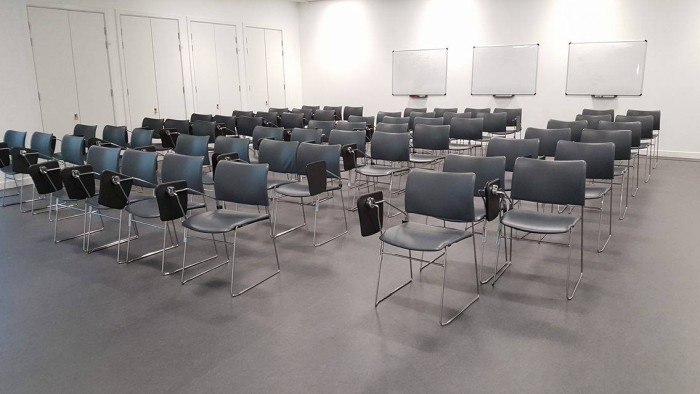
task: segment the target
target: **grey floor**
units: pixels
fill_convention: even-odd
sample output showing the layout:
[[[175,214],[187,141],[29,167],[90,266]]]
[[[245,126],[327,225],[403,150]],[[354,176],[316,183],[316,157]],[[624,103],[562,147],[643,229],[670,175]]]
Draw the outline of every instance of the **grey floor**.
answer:
[[[624,221],[615,220],[613,241],[602,255],[594,252],[597,217],[588,211],[585,234],[585,275],[574,300],[565,301],[566,248],[520,241],[515,244],[514,264],[495,286],[483,285],[480,300],[448,327],[438,325],[441,267],[429,267],[414,282],[374,309],[378,243],[377,237],[361,238],[355,214],[349,214],[350,235],[320,248],[312,248],[310,232],[302,230],[277,240],[282,268],[281,274],[239,298],[229,296],[230,269],[228,265],[183,286],[176,277],[161,277],[158,258],[122,265],[116,264],[114,249],[85,256],[76,241],[53,246],[47,217],[19,213],[16,206],[0,209],[0,392],[557,392],[697,392],[700,384],[699,240],[697,228],[700,162],[662,161],[649,184],[643,184]],[[249,283],[272,269],[272,249],[262,225],[239,236],[236,284]],[[454,308],[474,293],[474,268],[470,241],[451,249],[446,303]],[[337,201],[323,205],[319,213],[324,236],[343,227]],[[387,260],[382,292],[409,277],[406,261]],[[161,235],[145,228],[134,247],[138,253],[158,244]],[[283,203],[279,226],[293,225],[301,217],[298,207]],[[190,250],[194,259],[209,252],[210,244],[193,240]],[[80,229],[80,223],[60,223],[63,236]],[[113,223],[95,239],[96,243],[114,235]],[[180,262],[181,249],[167,255],[173,266]],[[487,264],[492,266],[493,236],[487,246]]]

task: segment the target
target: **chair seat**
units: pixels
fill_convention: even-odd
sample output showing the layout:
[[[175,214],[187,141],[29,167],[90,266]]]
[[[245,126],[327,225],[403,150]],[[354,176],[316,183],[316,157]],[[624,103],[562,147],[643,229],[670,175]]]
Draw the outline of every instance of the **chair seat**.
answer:
[[[405,249],[419,251],[428,251],[430,252],[439,251],[471,236],[473,233],[464,230],[432,226],[413,222],[408,222],[390,228],[380,236],[380,240],[388,244]]]
[[[267,181],[267,188],[268,190],[276,188],[282,185],[288,184],[291,183],[296,183],[296,181],[294,180],[283,179],[275,178],[268,178]]]
[[[444,158],[444,156],[428,154],[417,154],[411,153],[410,156],[410,162],[415,163],[431,163],[440,160]]]
[[[10,165],[0,168],[0,171],[5,174],[8,175],[13,176],[17,174],[12,170],[12,166]]]
[[[467,150],[479,147],[482,145],[478,144],[480,145],[472,144],[474,145],[466,144],[454,143],[450,143],[449,146],[449,150]]]
[[[147,199],[141,200],[130,204],[126,207],[126,211],[130,213],[134,216],[141,218],[157,218],[160,216],[156,198],[149,198]]]
[[[264,220],[269,219],[269,214],[262,215],[255,213],[251,213],[222,209],[202,213],[189,217],[182,223],[183,227],[202,233],[225,233],[244,226]]]
[[[621,166],[615,166],[614,169],[614,176],[620,176],[626,173],[627,171],[627,167]]]
[[[285,183],[279,186],[275,189],[277,193],[285,196],[294,197],[311,197],[309,190],[308,184],[305,182],[292,182],[290,183]],[[336,185],[327,185],[326,191],[331,191],[340,189],[340,186]]]
[[[585,199],[598,199],[603,197],[611,189],[610,185],[598,184],[591,185],[587,185],[585,191]]]
[[[363,175],[373,177],[388,176],[397,172],[406,170],[406,167],[395,167],[380,165],[375,165],[372,164],[358,167],[356,168],[357,172]]]
[[[112,208],[110,208],[102,205],[98,203],[99,195],[95,195],[95,196],[89,198],[85,200],[85,204],[92,207],[92,208],[100,210],[107,210]]]
[[[483,202],[479,197],[478,202],[476,198],[474,204],[474,218],[475,216],[474,222],[478,222],[484,219],[485,219],[486,215],[485,208],[483,205]]]
[[[579,217],[563,214],[558,214],[532,211],[521,209],[515,209],[509,211],[504,214],[501,220],[503,225],[522,231],[541,234],[554,234],[565,233],[571,230],[580,219]]]

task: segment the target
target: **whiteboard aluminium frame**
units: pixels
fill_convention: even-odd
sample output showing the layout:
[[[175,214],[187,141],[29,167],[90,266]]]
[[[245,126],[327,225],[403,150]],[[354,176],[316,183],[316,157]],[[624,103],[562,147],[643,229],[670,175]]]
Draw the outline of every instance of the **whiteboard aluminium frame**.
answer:
[[[472,74],[470,90],[470,94],[473,96],[492,96],[496,98],[511,98],[517,95],[526,95],[531,96],[536,94],[539,70],[539,55],[540,43],[535,43],[533,44],[516,44],[502,45],[480,46],[473,46],[472,57]],[[535,79],[534,83],[535,89],[533,93],[505,93],[507,92],[499,93],[473,93],[474,89],[474,81],[475,59],[476,61],[475,50],[478,48],[494,48],[515,47],[519,47],[522,46],[536,46],[537,52],[535,63]]]
[[[437,96],[447,96],[447,74],[448,70],[449,58],[449,47],[443,47],[445,48],[440,47],[440,48],[411,49],[403,50],[392,50],[392,96],[406,96],[418,98],[425,98],[430,95]],[[417,92],[412,94],[398,94],[394,93],[394,80],[393,76],[394,64],[394,53],[399,52],[409,52],[432,51],[441,51],[444,49],[446,57],[445,66],[445,86],[443,94],[426,94]]]
[[[646,61],[648,49],[648,39],[642,40],[631,40],[609,41],[572,42],[569,41],[567,55],[567,67],[565,91],[565,96],[590,96],[594,98],[615,98],[619,96],[632,97],[642,97],[644,86],[644,74],[642,78],[639,94],[596,94],[574,93],[568,93],[569,71],[570,66],[571,44],[605,44],[628,43],[645,43],[644,58],[644,71],[646,74]]]

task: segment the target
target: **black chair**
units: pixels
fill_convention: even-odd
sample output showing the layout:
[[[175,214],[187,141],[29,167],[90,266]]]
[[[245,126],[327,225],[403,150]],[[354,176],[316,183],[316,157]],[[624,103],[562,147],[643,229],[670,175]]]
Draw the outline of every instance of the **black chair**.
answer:
[[[12,178],[15,185],[19,190],[18,194],[19,198],[18,203],[12,204],[5,204],[5,197],[10,197],[15,195],[8,196],[4,195],[6,187],[3,190],[3,206],[15,205],[18,204],[22,213],[30,212],[22,207],[24,203],[34,203],[34,198],[28,200],[24,200],[24,185],[25,175],[29,175],[29,167],[34,164],[38,164],[39,154],[27,148],[20,148],[14,147],[9,149],[9,159],[10,165],[4,166],[0,169],[3,173],[5,178],[5,184],[6,186],[8,177]],[[16,183],[19,178],[20,184]]]
[[[323,119],[318,117],[317,114],[318,110],[317,109],[314,113],[314,119],[325,120],[343,120],[342,107],[343,106],[324,106],[322,111],[333,111],[333,119]]]
[[[444,158],[443,152],[449,150],[450,140],[450,126],[440,124],[440,125],[417,124],[413,133],[413,148],[414,152],[409,155],[409,162],[414,165],[430,165],[434,169],[435,165]],[[416,153],[416,150],[429,151],[425,153]]]
[[[435,118],[435,113],[433,112],[424,112],[414,111],[409,114],[409,130],[414,130],[415,120],[415,119],[419,117],[422,118]]]
[[[631,144],[632,153],[631,166],[635,171],[636,185],[632,192],[632,196],[636,198],[639,188],[639,175],[641,167],[640,158],[641,149],[647,150],[647,159],[645,165],[645,170],[648,175],[649,171],[650,161],[648,160],[649,150],[649,145],[645,143],[642,143],[642,138],[643,126],[641,122],[637,121],[627,121],[626,117],[621,117],[623,120],[611,122],[609,121],[599,121],[599,130],[630,130],[632,139]]]
[[[38,154],[40,159],[45,160],[51,160],[55,159],[56,137],[52,133],[38,132],[33,132],[30,141],[30,150]]]
[[[363,107],[361,106],[357,107],[349,106],[345,106],[343,111],[342,118],[344,120],[352,121],[349,116],[357,116],[362,117],[363,115]]]
[[[309,121],[313,119],[313,114],[316,109],[318,109],[318,107],[308,106],[302,106],[302,108],[301,109],[297,108],[292,108],[291,113],[301,114],[303,118],[303,122],[305,126]],[[286,126],[285,129],[287,128]]]
[[[265,139],[261,141],[259,149],[259,163],[269,165],[268,170],[267,189],[272,190],[281,185],[294,182],[297,174],[296,167],[297,151],[300,143],[296,141],[286,141]]]
[[[287,130],[291,130],[295,128],[303,128],[305,124],[304,117],[304,113],[282,113],[280,120],[280,125],[283,129]]]
[[[323,132],[321,129],[307,128],[294,128],[291,132],[290,137],[290,141],[296,141],[302,143],[306,142],[316,144],[321,144],[323,139]]]
[[[316,248],[347,234],[348,228],[339,166],[341,149],[340,145],[322,145],[301,143],[297,151],[295,169],[298,175],[306,178],[306,182],[285,183],[275,188],[275,218],[278,218],[279,203],[281,197],[299,198],[304,222],[287,230],[277,233],[276,231],[277,219],[273,226],[274,237],[279,237],[306,226],[306,220],[304,208],[304,198],[313,198],[315,205],[314,211],[313,244]],[[340,191],[340,196],[345,227],[344,231],[332,236],[328,239],[317,243],[317,215],[320,208],[320,194],[331,192]]]
[[[201,121],[210,122],[214,119],[213,118],[212,114],[203,114],[193,113],[190,118],[190,122],[193,123],[197,121]]]
[[[585,193],[586,200],[595,200],[600,199],[600,207],[585,207],[596,209],[600,211],[598,234],[597,250],[600,254],[605,249],[612,236],[612,217],[614,168],[615,164],[614,158],[615,152],[615,147],[613,143],[586,143],[567,141],[560,141],[557,146],[555,160],[582,160],[586,162],[586,179],[593,181],[609,181],[609,184],[597,182],[595,183],[587,183]],[[609,193],[610,198],[609,217],[609,233],[603,245],[601,247],[601,239],[602,219],[604,208],[605,195]]]
[[[312,111],[311,114],[312,115],[314,114],[312,113],[321,108],[320,106],[306,105],[302,105],[301,109],[306,110]]]
[[[487,146],[486,157],[498,157],[502,156],[506,158],[506,164],[505,171],[512,173],[514,170],[514,166],[517,159],[521,157],[532,158],[537,158],[539,147],[539,140],[493,138]],[[506,178],[504,185],[504,190],[510,191],[511,187],[511,179]]]
[[[404,124],[409,125],[409,121],[410,121],[409,117],[402,117],[384,116],[381,122],[381,123],[396,124]]]
[[[280,126],[279,125],[279,114],[276,112],[264,112],[258,111],[255,116],[263,119],[263,126],[274,127]]]
[[[443,114],[443,124],[450,125],[453,118],[473,118],[472,114],[470,113],[464,113],[452,112],[448,111]]]
[[[367,127],[367,123],[363,121],[340,121],[336,123],[335,129],[342,130],[350,131],[357,130],[366,131]]]
[[[490,108],[472,108],[468,107],[462,112],[465,113],[471,113],[473,117],[477,117],[478,114],[488,113],[492,113]]]
[[[578,114],[575,119],[577,121],[584,120],[588,122],[587,129],[598,129],[598,123],[602,120],[609,121],[613,120],[612,116],[608,115],[588,115]]]
[[[280,141],[284,140],[284,129],[280,127],[278,128],[273,127],[269,127],[257,126],[253,132],[252,139],[252,146],[254,151],[258,151],[261,140],[266,139],[270,139]]]
[[[191,134],[191,127],[190,121],[186,120],[166,119],[164,123],[164,129],[172,132],[176,132],[181,135]]]
[[[216,136],[225,135],[237,135],[236,130],[236,117],[234,116],[216,115],[212,118],[216,125]]]
[[[539,141],[538,148],[538,155],[542,158],[553,158],[556,152],[558,141],[571,141],[571,130],[567,128],[557,129],[543,129],[530,127],[526,129],[524,139],[536,139]]]
[[[6,204],[6,198],[9,197],[19,196],[21,193],[17,193],[10,195],[6,195],[8,177],[11,177],[16,187],[20,188],[24,185],[20,186],[17,182],[16,173],[12,167],[12,157],[11,153],[13,149],[24,149],[26,140],[26,132],[11,130],[7,130],[3,137],[3,142],[0,146],[0,171],[2,171],[4,178],[4,184],[2,198],[2,207],[19,204],[19,202],[10,204]]]
[[[482,142],[483,138],[483,118],[453,117],[450,124],[450,139],[456,142],[450,143],[449,148],[450,151],[458,151],[470,150],[478,147],[481,149],[481,153],[483,156],[483,146]]]
[[[155,146],[152,141],[153,139],[153,132],[151,129],[143,128],[135,128],[131,133],[131,141],[130,146],[134,149],[147,147],[152,145],[155,149]]]
[[[166,221],[182,220],[184,231],[183,264],[181,270],[181,283],[185,283],[226,264],[231,263],[231,283],[230,292],[233,297],[239,296],[276,275],[280,272],[279,262],[275,240],[271,238],[277,266],[275,272],[254,284],[240,291],[234,290],[236,244],[238,231],[247,226],[257,223],[267,222],[272,230],[272,222],[269,212],[269,202],[266,189],[267,165],[242,163],[233,161],[221,161],[218,166],[215,182],[216,210],[201,213],[187,217],[187,193],[197,193],[187,187],[184,181],[164,183],[157,187],[155,192],[159,207],[161,220]],[[188,237],[188,232],[203,233],[211,236],[213,244],[223,243],[227,260],[187,278],[185,276],[186,270],[218,257],[218,249],[214,256],[186,265],[187,247],[194,237]],[[251,213],[224,208],[226,203],[264,207],[265,214]],[[226,233],[234,232],[233,242],[227,241]],[[215,240],[215,234],[221,234],[223,241]],[[229,245],[233,245],[233,251],[229,254]]]
[[[638,155],[642,149],[646,150],[646,154],[647,174],[645,178],[645,183],[649,182],[653,168],[653,164],[650,158],[653,148],[654,140],[656,136],[654,133],[655,119],[653,115],[618,115],[615,119],[616,122],[639,122],[641,125],[641,142],[637,151]],[[632,148],[636,148],[634,144]]]
[[[516,133],[521,133],[522,115],[522,108],[494,108],[493,113],[506,113],[506,124],[508,128]]]
[[[382,123],[377,124],[375,131],[381,132],[396,133],[408,133],[408,123]]]
[[[308,125],[308,128],[313,129],[318,129],[322,131],[323,139],[325,141],[327,141],[331,130],[335,128],[336,121],[311,120]]]
[[[321,121],[333,121],[337,120],[337,118],[336,113],[334,109],[322,109],[324,110],[319,109],[314,112],[313,119]]]
[[[655,131],[651,144],[656,150],[656,158],[655,162],[652,167],[653,170],[657,167],[659,160],[659,148],[660,126],[660,110],[639,110],[629,109],[626,114],[628,116],[642,116],[651,115],[653,118],[653,131]]]
[[[382,123],[385,116],[395,117],[396,118],[401,117],[401,112],[393,112],[379,111],[376,116],[376,122],[378,123]]]
[[[442,117],[436,118],[431,118],[417,117],[414,120],[414,125],[413,123],[414,129],[417,124],[433,125],[444,125],[444,120]]]
[[[478,118],[482,118],[484,123],[484,132],[489,134],[491,137],[495,136],[499,136],[504,137],[508,135],[515,134],[515,131],[507,129],[507,113],[501,112],[499,113],[477,113],[476,116]]]
[[[50,216],[51,211],[53,208],[53,198],[54,194],[63,191],[63,185],[60,176],[61,167],[58,160],[51,160],[35,164],[30,165],[27,171],[32,180],[34,187],[34,191],[42,198],[46,198],[47,195],[49,199],[47,207]],[[32,200],[32,212],[34,212],[34,203]]]
[[[83,165],[85,158],[84,154],[85,148],[85,139],[81,136],[66,135],[62,137],[60,152],[55,155],[64,163],[64,167],[66,164],[79,165]]]
[[[161,119],[145,117],[143,118],[141,128],[148,129],[152,130],[152,138],[160,138],[160,131],[165,127],[164,124],[165,120]]]
[[[583,109],[581,114],[584,115],[607,115],[611,118],[609,119],[613,119],[615,118],[614,109],[605,109],[601,110],[593,109]]]
[[[460,315],[479,298],[478,268],[473,223],[475,219],[473,194],[475,178],[475,174],[446,173],[422,170],[415,170],[408,175],[406,188],[404,220],[400,224],[384,230],[382,216],[383,204],[392,204],[384,200],[381,193],[375,193],[363,196],[359,199],[357,204],[360,217],[363,237],[380,232],[380,254],[379,271],[375,296],[375,308],[383,301],[413,281],[413,259],[428,265],[437,264],[436,260],[443,256],[442,293],[440,311],[440,325],[447,325]],[[448,259],[447,253],[448,247],[471,237],[473,243],[476,286],[477,295],[448,320],[443,320],[445,283]],[[411,277],[412,278],[380,299],[379,295],[382,267],[385,254],[408,259]],[[424,224],[410,218],[415,214],[452,222],[471,224],[471,230]],[[442,252],[437,258],[431,261],[424,260],[411,255],[413,251],[422,252]],[[408,255],[385,252],[385,244],[408,251]]]
[[[269,107],[268,112],[273,113],[277,113],[279,117],[283,112],[284,113],[290,112],[290,109],[288,108],[270,108]]]
[[[359,157],[364,157],[366,150],[366,143],[367,143],[364,132],[357,130],[343,130],[334,129],[330,133],[328,144],[331,145],[338,145],[342,146],[351,145],[355,145],[355,149],[357,149],[356,156]]]
[[[197,136],[207,136],[209,139],[209,143],[213,143],[216,139],[216,123],[212,121],[194,121],[192,124],[192,135]]]
[[[117,126],[107,125],[103,127],[102,141],[108,144],[125,149],[129,146],[128,141],[128,134],[126,126]]]
[[[364,122],[366,126],[365,125],[366,137],[367,141],[370,141],[375,130],[375,117],[373,116],[349,115],[346,120],[351,123],[358,122]]]
[[[204,165],[208,165],[210,164],[208,152],[208,145],[209,137],[205,136],[181,135],[178,138],[177,143],[175,147],[174,152],[182,155],[202,157]]]
[[[254,112],[252,111],[245,111],[239,110],[235,110],[232,112],[232,116],[236,118],[245,117],[254,117]]]
[[[409,117],[412,112],[420,112],[425,113],[427,112],[427,108],[414,108],[406,107],[403,112],[403,117]]]
[[[511,194],[512,200],[525,201],[546,204],[555,204],[581,207],[581,215],[577,216],[528,210],[523,208],[512,209],[512,201],[508,205],[509,209],[501,215],[497,241],[498,249],[494,272],[499,272],[498,264],[501,238],[505,240],[504,245],[507,264],[500,270],[501,274],[494,277],[492,286],[512,263],[513,230],[540,235],[569,234],[569,256],[567,263],[566,300],[572,300],[583,276],[583,232],[586,179],[586,162],[582,160],[566,161],[548,161],[521,157],[515,161]],[[572,292],[569,294],[570,282],[570,261],[573,230],[579,223],[581,232],[580,249],[580,273]],[[510,228],[510,236],[505,234]],[[507,198],[506,194],[502,193],[503,198]]]
[[[263,118],[259,117],[250,117],[242,116],[237,118],[236,123],[236,129],[238,134],[244,136],[252,137],[254,131],[256,127],[263,126]]]
[[[216,160],[213,158],[226,154],[235,153],[236,157],[239,161],[250,162],[249,151],[249,143],[247,139],[218,136],[215,142],[212,157],[212,171],[203,173],[202,178],[202,183],[205,185],[214,185],[215,167]]]
[[[86,141],[96,137],[96,133],[97,125],[89,125],[77,124],[74,126],[73,135],[75,136],[79,136],[83,137]]]
[[[79,165],[64,168],[60,172],[60,177],[63,184],[65,193],[59,192],[55,194],[55,203],[54,230],[53,239],[55,244],[65,241],[83,237],[82,249],[85,250],[85,245],[87,210],[87,205],[84,205],[81,214],[60,218],[61,209],[66,207],[73,203],[83,202],[96,195],[95,178],[95,173],[92,166],[88,165]],[[57,235],[59,222],[78,217],[83,217],[83,232],[63,239],[58,239]],[[90,148],[93,152],[93,156],[97,155],[100,150],[104,149],[106,154],[109,151],[116,151],[114,168],[118,167],[116,163],[119,157],[119,149],[107,148],[95,146]],[[92,232],[98,232],[104,230],[104,224],[102,228]]]
[[[451,108],[440,108],[436,107],[433,111],[435,113],[435,117],[439,118],[443,118],[445,113],[448,112],[457,113],[459,109],[455,107]]]
[[[588,124],[588,120],[568,121],[564,121],[560,120],[550,119],[547,124],[547,129],[556,129],[569,128],[571,131],[571,140],[575,142],[580,142],[583,129],[587,128]]]

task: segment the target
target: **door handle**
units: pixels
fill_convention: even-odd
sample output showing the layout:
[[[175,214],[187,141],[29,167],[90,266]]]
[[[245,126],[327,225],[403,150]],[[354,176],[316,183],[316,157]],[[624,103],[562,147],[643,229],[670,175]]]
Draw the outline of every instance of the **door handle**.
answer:
[[[157,108],[154,107],[154,114],[157,114],[158,112]]]
[[[79,120],[79,117],[77,113],[75,113],[74,116],[74,120]]]
[[[216,106],[217,111],[218,110],[220,109],[220,105],[218,103]]]

